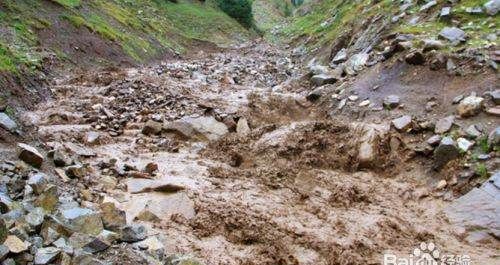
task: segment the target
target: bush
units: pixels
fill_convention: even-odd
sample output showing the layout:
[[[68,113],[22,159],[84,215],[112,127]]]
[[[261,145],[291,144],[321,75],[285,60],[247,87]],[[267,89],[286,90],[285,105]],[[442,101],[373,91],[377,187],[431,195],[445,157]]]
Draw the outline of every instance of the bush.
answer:
[[[253,26],[252,4],[250,0],[217,0],[218,7],[224,12],[235,19],[240,23],[246,27],[249,28]]]

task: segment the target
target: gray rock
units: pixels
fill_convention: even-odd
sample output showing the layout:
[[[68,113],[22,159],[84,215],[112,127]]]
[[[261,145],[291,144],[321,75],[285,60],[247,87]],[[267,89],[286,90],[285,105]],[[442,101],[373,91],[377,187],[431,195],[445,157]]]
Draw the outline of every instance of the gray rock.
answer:
[[[475,188],[465,195],[452,202],[445,210],[445,212],[451,222],[466,229],[468,233],[467,241],[480,242],[486,240],[492,240],[494,243],[500,236],[500,219],[497,217],[500,216],[500,207],[497,206],[500,199],[500,171],[497,171],[492,177],[479,188]]]
[[[64,237],[60,237],[60,238],[52,243],[54,246],[58,248],[65,253],[72,255],[74,253],[74,249]]]
[[[322,86],[327,84],[331,84],[335,83],[338,79],[336,76],[328,74],[318,74],[320,75],[316,75],[312,76],[311,81],[315,86]]]
[[[6,258],[9,253],[9,249],[5,246],[0,244],[0,261],[2,261]]]
[[[480,130],[475,126],[477,125],[470,125],[465,131],[468,137],[475,139],[475,138],[479,138],[482,134]]]
[[[44,160],[44,156],[40,154],[37,149],[33,147],[23,143],[18,143],[18,146],[17,144],[19,154],[18,157],[25,162],[35,167],[40,168]]]
[[[472,95],[465,98],[458,104],[457,109],[458,114],[462,117],[469,117],[477,115],[482,109],[484,100],[484,98]]]
[[[102,232],[103,226],[100,214],[90,209],[84,208],[77,207],[61,210],[60,213],[61,220],[65,227],[66,227],[72,231],[93,235],[97,235]]]
[[[428,144],[432,146],[436,146],[440,143],[441,139],[441,136],[439,135],[434,135],[430,137],[427,141]]]
[[[338,64],[346,61],[347,59],[347,50],[344,48],[337,52],[337,53],[333,59],[332,59],[331,63],[334,64]]]
[[[412,118],[410,115],[406,115],[399,118],[392,120],[392,124],[395,128],[397,130],[401,132],[407,131],[411,128],[412,124]]]
[[[365,53],[361,53],[353,55],[347,62],[346,62],[344,70],[347,74],[351,75],[355,75],[355,74],[363,69],[367,62],[369,57],[369,54]]]
[[[424,43],[423,51],[425,52],[433,50],[438,50],[444,47],[444,45],[441,41],[432,39],[426,39],[422,42]]]
[[[142,130],[142,133],[146,135],[156,135],[162,132],[162,123],[157,122],[152,120],[148,120],[150,121],[147,121]]]
[[[487,92],[487,93],[491,98],[493,102],[497,105],[499,105],[500,103],[500,90],[498,89],[493,91]]]
[[[399,106],[400,104],[400,100],[399,96],[395,95],[390,95],[385,98],[384,99],[383,103],[384,107],[388,108],[389,109],[393,109]]]
[[[55,260],[61,251],[61,250],[55,247],[45,247],[47,248],[42,248],[38,249],[35,255],[34,262],[35,265],[43,265],[48,264]]]
[[[441,9],[440,16],[441,18],[445,18],[445,19],[450,17],[451,15],[451,7],[444,7]]]
[[[452,100],[452,104],[458,104],[464,99],[464,95],[460,94],[461,95],[458,95]]]
[[[488,139],[488,144],[493,147],[498,146],[500,145],[500,127],[497,127],[489,134]]]
[[[309,66],[310,73],[313,75],[323,74],[328,72],[328,67],[320,65],[313,64]]]
[[[456,27],[444,27],[439,34],[440,37],[446,39],[452,43],[453,44],[457,44],[466,40],[466,33],[462,30]]]
[[[458,138],[457,141],[458,148],[463,152],[467,152],[474,144],[475,143],[471,142],[464,138]]]
[[[493,16],[497,14],[499,12],[500,8],[500,0],[490,0],[484,4],[484,8],[487,14]]]
[[[11,132],[15,132],[18,126],[16,122],[13,120],[6,114],[2,112],[0,112],[0,127],[1,127]]]
[[[436,122],[434,131],[436,134],[440,134],[448,132],[452,127],[455,119],[453,115],[446,117],[441,119]]]
[[[2,262],[2,265],[16,265],[16,261],[15,263],[14,259],[10,258],[5,260]]]
[[[75,250],[80,249],[84,251],[92,254],[106,250],[112,244],[106,240],[102,238],[82,233],[75,232],[71,235],[69,239],[69,243]]]
[[[147,237],[147,230],[145,226],[137,224],[134,224],[126,226],[121,230],[121,240],[125,242],[129,242],[131,243],[143,240]]]
[[[449,161],[456,159],[459,155],[459,151],[454,140],[452,138],[448,137],[444,137],[441,141],[439,145],[436,149],[434,153],[434,165],[436,169],[439,169],[446,165]]]
[[[25,216],[25,220],[32,228],[37,229],[41,226],[43,222],[45,217],[45,213],[43,209],[43,208],[38,207],[33,209]]]
[[[86,143],[91,145],[96,144],[99,142],[100,134],[101,133],[97,132],[91,131],[92,132],[88,132],[85,137],[85,141]]]
[[[49,183],[48,179],[46,175],[42,173],[36,173],[38,174],[31,175],[28,180],[26,184],[30,186],[33,190],[34,193],[38,195],[42,193],[46,188]]]
[[[420,8],[420,12],[426,11],[427,10],[431,8],[436,5],[437,5],[437,1],[436,0],[432,0],[430,1],[429,1]]]

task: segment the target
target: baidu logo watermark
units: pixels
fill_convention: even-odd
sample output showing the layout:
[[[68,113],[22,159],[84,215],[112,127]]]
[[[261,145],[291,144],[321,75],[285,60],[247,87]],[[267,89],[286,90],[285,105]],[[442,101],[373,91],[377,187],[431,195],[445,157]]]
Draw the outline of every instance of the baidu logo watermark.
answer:
[[[384,254],[383,261],[383,265],[472,265],[471,259],[469,255],[455,255],[443,254],[437,249],[435,244],[431,242],[428,243],[422,242],[418,247],[414,249],[412,253],[408,256],[403,257],[399,257],[393,254]]]

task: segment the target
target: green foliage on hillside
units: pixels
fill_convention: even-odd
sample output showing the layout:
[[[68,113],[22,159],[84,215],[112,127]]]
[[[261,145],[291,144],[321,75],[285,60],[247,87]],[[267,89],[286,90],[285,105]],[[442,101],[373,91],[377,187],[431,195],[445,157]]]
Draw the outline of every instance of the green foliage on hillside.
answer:
[[[230,16],[234,18],[247,28],[253,27],[253,21],[252,4],[250,0],[216,0],[219,7],[226,13]]]
[[[203,3],[199,1],[181,0],[176,3],[164,0],[51,0],[51,2],[35,0],[7,0],[0,2],[0,32],[4,32],[0,37],[0,70],[13,72],[17,68],[22,67],[34,70],[40,67],[42,59],[50,53],[55,54],[62,59],[67,57],[59,47],[45,47],[40,50],[40,40],[38,32],[42,31],[49,32],[62,41],[72,37],[71,33],[78,35],[80,30],[87,30],[113,45],[117,45],[122,48],[123,52],[138,62],[143,62],[162,55],[168,50],[184,53],[193,41],[204,41],[224,46],[248,39],[251,35],[243,26],[216,7],[208,3]]]

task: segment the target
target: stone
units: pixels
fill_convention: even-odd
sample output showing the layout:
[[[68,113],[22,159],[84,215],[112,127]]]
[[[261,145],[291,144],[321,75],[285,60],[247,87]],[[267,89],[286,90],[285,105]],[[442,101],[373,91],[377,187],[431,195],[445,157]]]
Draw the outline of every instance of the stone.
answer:
[[[484,242],[484,240],[490,240],[495,243],[500,235],[500,221],[498,217],[500,214],[500,207],[498,207],[498,202],[500,198],[500,171],[496,171],[489,180],[485,182],[478,188],[474,188],[469,192],[463,196],[453,201],[449,206],[445,208],[445,213],[452,224],[457,225],[466,229],[467,235],[466,240],[474,242]]]
[[[159,217],[146,207],[140,212],[137,215],[134,219],[135,220],[149,222],[160,222],[161,220]]]
[[[496,90],[485,93],[490,96],[493,102],[497,105],[499,105],[500,103],[500,90],[498,89]]]
[[[441,41],[432,39],[425,39],[423,42],[423,51],[425,52],[433,50],[438,50],[444,47],[445,46]]]
[[[444,27],[439,34],[439,37],[443,38],[449,41],[453,44],[458,44],[458,43],[466,41],[466,33],[462,30],[456,27]]]
[[[142,130],[142,133],[146,135],[156,135],[161,133],[162,129],[162,123],[157,122],[152,120],[148,120],[150,121],[147,121]]]
[[[18,238],[17,236],[13,235],[9,235],[6,239],[3,244],[9,249],[9,252],[17,254],[27,251],[31,244]]]
[[[311,74],[314,75],[323,74],[328,72],[328,67],[320,65],[315,64],[311,64],[310,66],[309,64],[309,69]]]
[[[383,102],[383,106],[388,109],[392,109],[397,108],[400,104],[400,97],[396,95],[388,95],[388,96],[384,98]]]
[[[53,161],[55,166],[58,167],[63,167],[71,165],[73,162],[69,155],[64,152],[64,151],[58,149],[54,151],[53,156]]]
[[[479,138],[482,134],[482,132],[478,129],[476,125],[470,125],[465,131],[468,137],[475,139],[475,138]]]
[[[464,95],[461,94],[457,96],[452,100],[452,104],[458,104],[464,99]]]
[[[142,250],[147,250],[147,252],[151,254],[155,257],[160,258],[158,257],[163,257],[165,251],[165,247],[163,243],[159,240],[157,236],[152,236],[142,241],[135,243],[138,248]]]
[[[358,72],[362,70],[366,64],[369,58],[369,54],[365,53],[360,53],[352,56],[345,64],[344,72],[349,75],[354,75]]]
[[[18,157],[25,162],[37,168],[40,168],[44,160],[44,156],[35,148],[26,144],[22,143],[18,143],[17,148],[18,146],[19,152],[19,153]]]
[[[68,241],[71,246],[76,250],[81,249],[84,251],[92,254],[106,250],[112,244],[105,239],[99,237],[77,232],[75,232],[69,237]]]
[[[491,0],[487,2],[486,2],[483,7],[488,15],[493,16],[494,16],[499,12],[500,8],[500,0]]]
[[[339,110],[343,109],[347,102],[347,99],[345,98],[341,100],[340,101],[338,105],[337,108]]]
[[[38,207],[42,207],[46,212],[52,212],[54,209],[59,200],[59,198],[57,192],[57,186],[49,184],[45,190],[35,199],[34,205]]]
[[[421,12],[425,11],[435,6],[436,4],[437,6],[437,1],[435,0],[431,0],[426,3],[420,8],[420,12]]]
[[[364,107],[369,105],[370,104],[370,100],[365,100],[361,102],[357,105],[360,107]]]
[[[486,113],[490,115],[497,116],[497,117],[500,116],[500,107],[494,107],[492,108],[488,108],[486,111]]]
[[[77,207],[73,207],[75,208],[64,209],[60,211],[60,215],[62,223],[69,229],[76,232],[84,233],[92,235],[98,235],[103,229],[103,225],[100,214],[90,209]]]
[[[427,141],[427,143],[431,146],[436,146],[440,143],[441,139],[441,136],[439,135],[434,135],[430,137]]]
[[[433,131],[437,134],[442,134],[447,132],[452,128],[455,119],[453,115],[451,115],[437,121],[435,125],[435,130]]]
[[[40,228],[44,220],[45,216],[45,212],[42,207],[37,207],[33,209],[25,216],[25,220],[30,226],[31,227],[37,230]]]
[[[11,132],[15,132],[18,127],[17,123],[6,114],[4,112],[0,112],[0,127],[1,127]]]
[[[236,130],[237,134],[243,137],[245,137],[249,135],[251,131],[251,130],[246,119],[247,118],[240,118],[238,121],[236,128]]]
[[[441,180],[437,183],[436,188],[438,190],[444,189],[447,185],[448,184],[446,180]]]
[[[405,132],[412,128],[412,118],[410,115],[406,115],[393,120],[392,119],[392,124],[397,131],[401,132]]]
[[[143,240],[147,237],[147,230],[145,226],[143,225],[135,224],[131,224],[133,225],[128,225],[122,228],[121,233],[121,241],[127,242],[131,243]]]
[[[46,248],[41,248],[37,250],[35,255],[34,262],[35,265],[43,265],[48,264],[54,261],[58,256],[61,251],[61,250],[55,247],[44,247]]]
[[[72,255],[74,253],[74,249],[64,237],[61,237],[51,244],[58,248],[65,253]]]
[[[489,135],[488,138],[488,144],[493,147],[498,146],[500,145],[500,127],[496,127]]]
[[[360,97],[356,95],[352,95],[347,98],[351,101],[357,101],[359,98]]]
[[[157,170],[158,172],[158,164],[153,162],[150,162],[145,166],[144,171],[145,172],[149,174],[154,174]]]
[[[90,131],[92,132],[87,132],[85,138],[85,142],[90,145],[94,145],[99,143],[100,135],[100,133],[98,132]]]
[[[38,174],[31,175],[28,180],[26,184],[30,186],[33,190],[34,193],[38,195],[42,193],[46,188],[49,183],[46,175],[42,173],[36,173]]]
[[[73,165],[66,168],[65,172],[66,176],[73,179],[76,178],[80,179],[84,177],[86,173],[86,170],[84,166],[79,164],[75,165]]]
[[[337,53],[333,59],[332,59],[331,63],[334,64],[338,64],[346,61],[347,59],[347,50],[344,48],[337,52]]]
[[[15,263],[14,259],[10,258],[5,260],[2,262],[2,265],[16,265],[16,261]]]
[[[436,169],[439,169],[446,165],[449,161],[456,159],[459,155],[459,151],[454,140],[452,138],[448,137],[444,137],[441,141],[439,145],[435,150],[434,155],[434,165]]]
[[[6,258],[9,253],[9,248],[2,244],[0,244],[0,261],[2,261]]]
[[[458,114],[462,117],[469,117],[477,115],[482,109],[483,105],[484,98],[472,95],[465,98],[458,104],[457,109]]]
[[[415,65],[421,65],[425,63],[425,58],[421,51],[414,51],[412,52],[411,52],[405,56],[405,60],[408,64]]]
[[[441,9],[440,16],[441,18],[445,18],[445,19],[450,17],[451,15],[451,7],[444,7]]]
[[[4,214],[12,210],[13,202],[9,195],[0,192],[0,213]]]
[[[327,84],[331,84],[335,83],[338,79],[338,77],[333,75],[327,74],[318,74],[320,75],[315,75],[311,77],[311,82],[316,86],[322,86]]]
[[[126,225],[126,215],[125,211],[121,210],[116,207],[114,203],[110,202],[106,202],[106,203],[101,204],[101,214],[102,220],[104,227],[105,228],[112,231],[118,231],[123,227]]]
[[[95,157],[96,155],[96,153],[90,149],[79,144],[76,144],[72,142],[65,142],[64,145],[64,147],[70,151],[70,153],[80,156],[85,157]]]
[[[464,138],[458,138],[457,141],[458,148],[463,152],[467,152],[474,144],[475,143],[471,142]]]
[[[202,265],[202,263],[197,260],[193,258],[188,256],[176,255],[172,255],[166,258],[166,260],[165,265]]]
[[[189,139],[195,139],[213,141],[217,140],[229,132],[228,127],[224,123],[217,121],[214,117],[210,116],[201,116],[197,117],[185,117],[181,119],[176,121],[170,122],[164,125],[164,129],[168,132],[172,132],[184,138]]]

